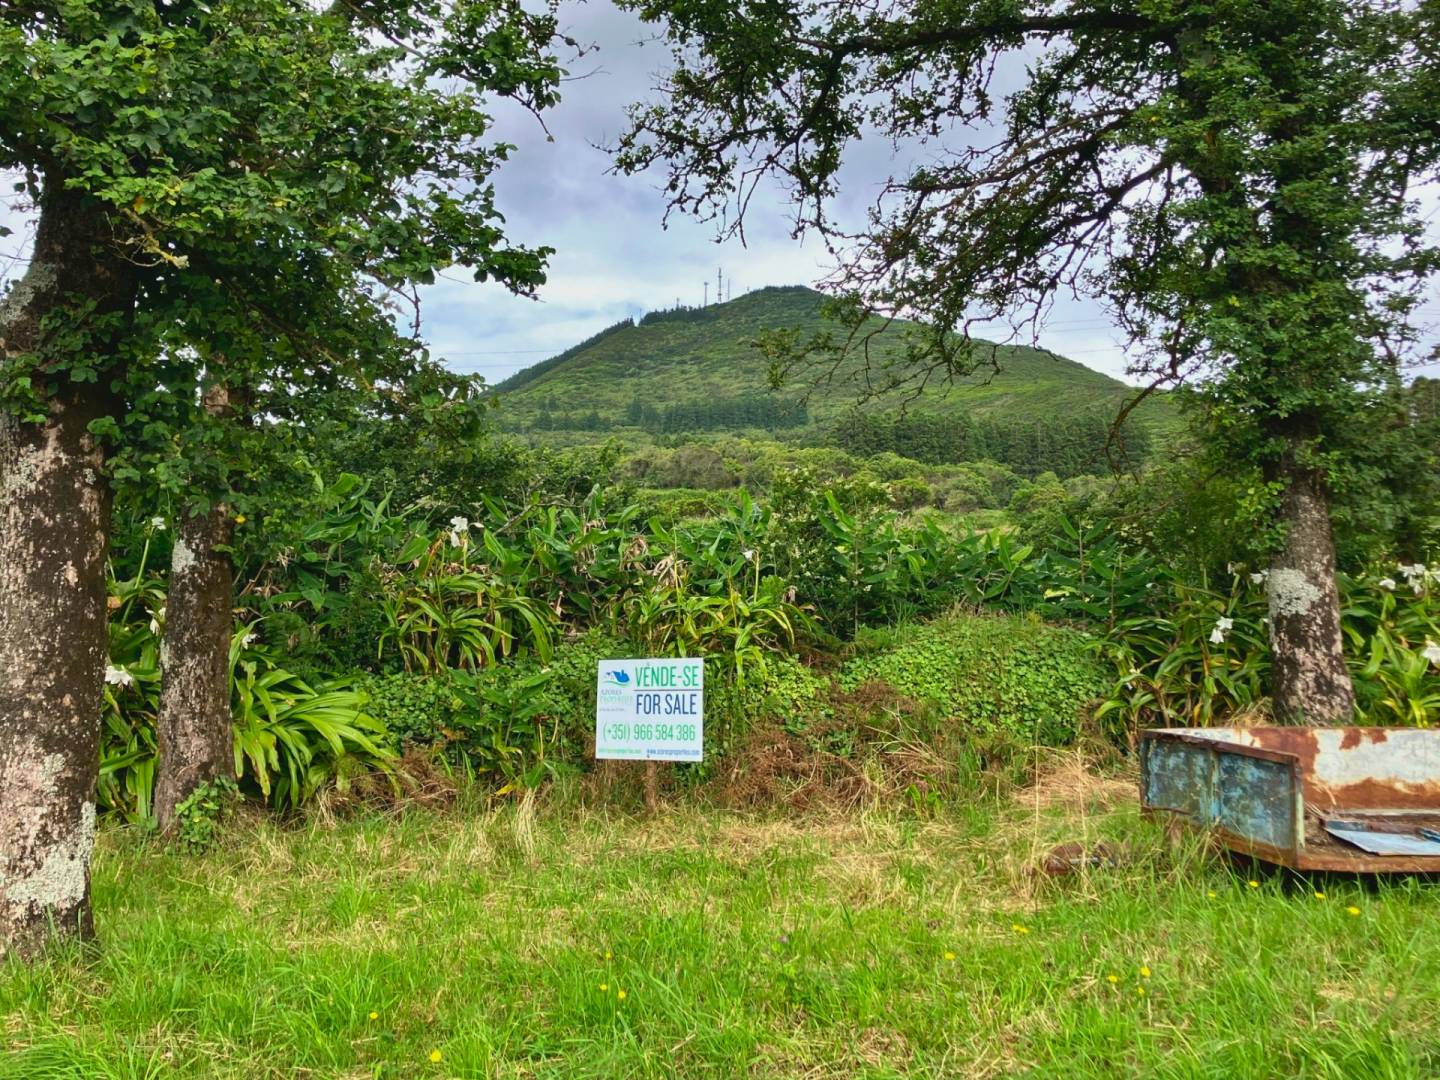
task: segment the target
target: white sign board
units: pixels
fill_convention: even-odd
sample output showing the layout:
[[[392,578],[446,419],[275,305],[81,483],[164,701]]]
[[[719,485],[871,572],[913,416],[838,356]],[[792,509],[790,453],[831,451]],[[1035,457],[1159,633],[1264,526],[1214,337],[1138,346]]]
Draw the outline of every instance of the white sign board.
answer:
[[[703,756],[703,660],[691,658],[671,659],[628,659],[599,661],[597,677],[596,758],[604,759],[699,762]]]

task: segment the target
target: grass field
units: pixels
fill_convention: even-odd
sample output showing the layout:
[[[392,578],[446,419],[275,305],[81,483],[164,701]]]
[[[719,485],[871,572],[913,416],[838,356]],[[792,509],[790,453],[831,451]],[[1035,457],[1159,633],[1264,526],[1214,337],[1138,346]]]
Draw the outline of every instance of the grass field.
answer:
[[[203,858],[167,853],[114,831],[102,836],[95,878],[99,948],[61,951],[36,968],[0,967],[6,1077],[409,1077],[498,1076],[587,1077],[1194,1076],[1418,1077],[1440,1075],[1440,885],[1404,881],[1376,887],[1353,881],[1304,882],[1231,869],[1136,814],[1128,782],[1087,777],[1074,769],[1055,771],[1034,790],[921,818],[888,810],[793,820],[673,808],[654,820],[559,808],[425,811],[299,826],[247,825]],[[1055,841],[1102,838],[1115,847],[1119,866],[1061,879],[1031,869]]]

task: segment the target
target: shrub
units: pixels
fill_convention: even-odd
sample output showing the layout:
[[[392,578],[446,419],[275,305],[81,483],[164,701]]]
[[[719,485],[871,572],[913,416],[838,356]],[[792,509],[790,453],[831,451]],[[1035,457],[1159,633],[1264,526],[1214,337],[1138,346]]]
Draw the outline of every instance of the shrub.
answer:
[[[582,762],[593,727],[596,667],[599,660],[632,654],[631,647],[596,630],[560,643],[548,664],[532,656],[474,671],[443,670],[428,674],[403,673],[361,677],[356,681],[368,698],[367,711],[387,728],[393,748],[416,747],[434,749],[451,762],[476,773],[532,783],[538,767]]]
[[[193,792],[176,806],[176,839],[181,846],[193,853],[200,853],[210,848],[217,839],[225,818],[240,800],[239,788],[235,781],[227,777],[219,777],[195,788]]]
[[[1201,726],[1232,721],[1237,715],[1264,714],[1270,665],[1264,572],[1233,566],[1227,589],[1205,590],[1172,583],[1163,598],[1164,612],[1136,616],[1118,622],[1107,635],[1102,652],[1114,669],[1114,684],[1097,712],[1115,736],[1133,740],[1136,730],[1149,726]],[[1357,723],[1427,726],[1440,723],[1440,664],[1432,650],[1440,637],[1440,592],[1433,584],[1440,574],[1436,569],[1417,563],[1377,567],[1362,575],[1339,574],[1343,632],[1357,700]]]
[[[1008,733],[1032,742],[1058,746],[1073,739],[1087,704],[1104,693],[1108,685],[1087,634],[1047,625],[1033,618],[993,617],[955,617],[914,630],[892,649],[852,660],[843,666],[837,679],[842,689],[853,690],[869,682],[882,682],[915,699],[934,702],[945,717],[971,727],[978,734]]]
[[[387,675],[363,675],[356,678],[356,687],[366,695],[366,711],[386,730],[385,742],[397,752],[409,746],[429,747],[446,741],[446,732],[455,729],[454,717],[463,704],[448,673],[430,674],[401,672]]]

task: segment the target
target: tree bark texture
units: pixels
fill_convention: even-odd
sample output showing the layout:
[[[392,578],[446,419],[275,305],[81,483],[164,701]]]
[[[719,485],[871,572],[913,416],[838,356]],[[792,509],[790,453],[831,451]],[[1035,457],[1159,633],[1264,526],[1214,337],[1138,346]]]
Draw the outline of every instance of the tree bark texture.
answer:
[[[232,741],[229,650],[233,627],[233,569],[228,547],[234,533],[228,507],[218,502],[205,514],[184,518],[178,523],[172,557],[161,665],[163,680],[157,723],[158,761],[154,805],[158,826],[167,830],[174,824],[176,807],[198,787],[220,777],[234,776]],[[223,386],[213,386],[206,394],[205,407],[214,415],[229,415],[229,396]]]
[[[1280,516],[1287,530],[1283,547],[1273,559],[1267,583],[1272,659],[1273,712],[1284,723],[1343,724],[1353,721],[1356,700],[1344,655],[1329,499],[1321,478],[1311,470],[1289,468]]]
[[[54,933],[90,934],[89,865],[93,843],[103,681],[107,658],[104,567],[111,501],[103,448],[87,427],[112,409],[105,382],[74,382],[57,372],[60,390],[43,402],[44,423],[27,422],[15,414],[0,414],[0,950],[30,956]],[[100,252],[110,232],[104,213],[81,196],[47,184],[28,272],[0,303],[0,350],[7,359],[34,357],[38,376],[51,360],[45,318],[81,300],[96,303],[84,326],[98,328],[83,346],[103,370],[117,332],[105,316],[123,317],[133,295],[133,278],[125,264]],[[73,324],[63,348],[76,349]]]

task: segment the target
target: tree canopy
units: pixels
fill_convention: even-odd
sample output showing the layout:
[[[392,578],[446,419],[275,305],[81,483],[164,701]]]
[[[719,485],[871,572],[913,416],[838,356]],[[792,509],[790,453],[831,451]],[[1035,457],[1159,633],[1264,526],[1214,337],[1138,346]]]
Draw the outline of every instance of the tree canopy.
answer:
[[[1207,406],[1210,442],[1226,459],[1259,470],[1275,515],[1271,593],[1278,713],[1322,720],[1344,719],[1354,706],[1341,654],[1329,503],[1349,490],[1386,480],[1384,468],[1363,467],[1372,432],[1404,418],[1401,366],[1423,354],[1413,317],[1423,285],[1440,265],[1440,246],[1426,233],[1417,194],[1440,164],[1440,4],[1371,0],[1067,0],[784,0],[734,4],[712,0],[631,0],[627,5],[663,27],[674,57],[657,103],[637,106],[615,152],[621,170],[666,169],[671,209],[715,220],[723,231],[739,231],[757,185],[778,178],[791,192],[799,230],[816,229],[835,243],[843,262],[832,283],[850,333],[771,342],[779,373],[865,348],[877,332],[866,319],[875,313],[928,319],[899,356],[867,374],[868,387],[889,390],[967,371],[990,357],[968,337],[974,324],[1005,320],[1021,331],[1040,325],[1057,296],[1070,291],[1101,300],[1130,338],[1133,373],[1153,386],[1190,380]],[[830,212],[847,155],[863,136],[893,139],[911,165],[888,181],[864,227],[849,235]]]
[[[38,217],[27,272],[0,301],[0,544],[0,660],[11,676],[0,696],[0,787],[17,793],[0,817],[0,939],[27,950],[52,927],[86,930],[100,696],[105,662],[104,557],[109,528],[111,478],[165,482],[189,514],[233,494],[234,479],[251,473],[260,446],[235,419],[238,404],[273,417],[307,416],[432,374],[415,334],[399,330],[395,313],[439,268],[457,264],[517,292],[542,283],[547,248],[512,245],[505,236],[489,177],[512,148],[492,138],[489,101],[504,96],[537,113],[557,100],[554,15],[510,0],[339,0],[325,9],[292,0],[43,0],[0,6],[0,167],[15,172]],[[214,626],[225,631],[230,608],[218,591]]]

